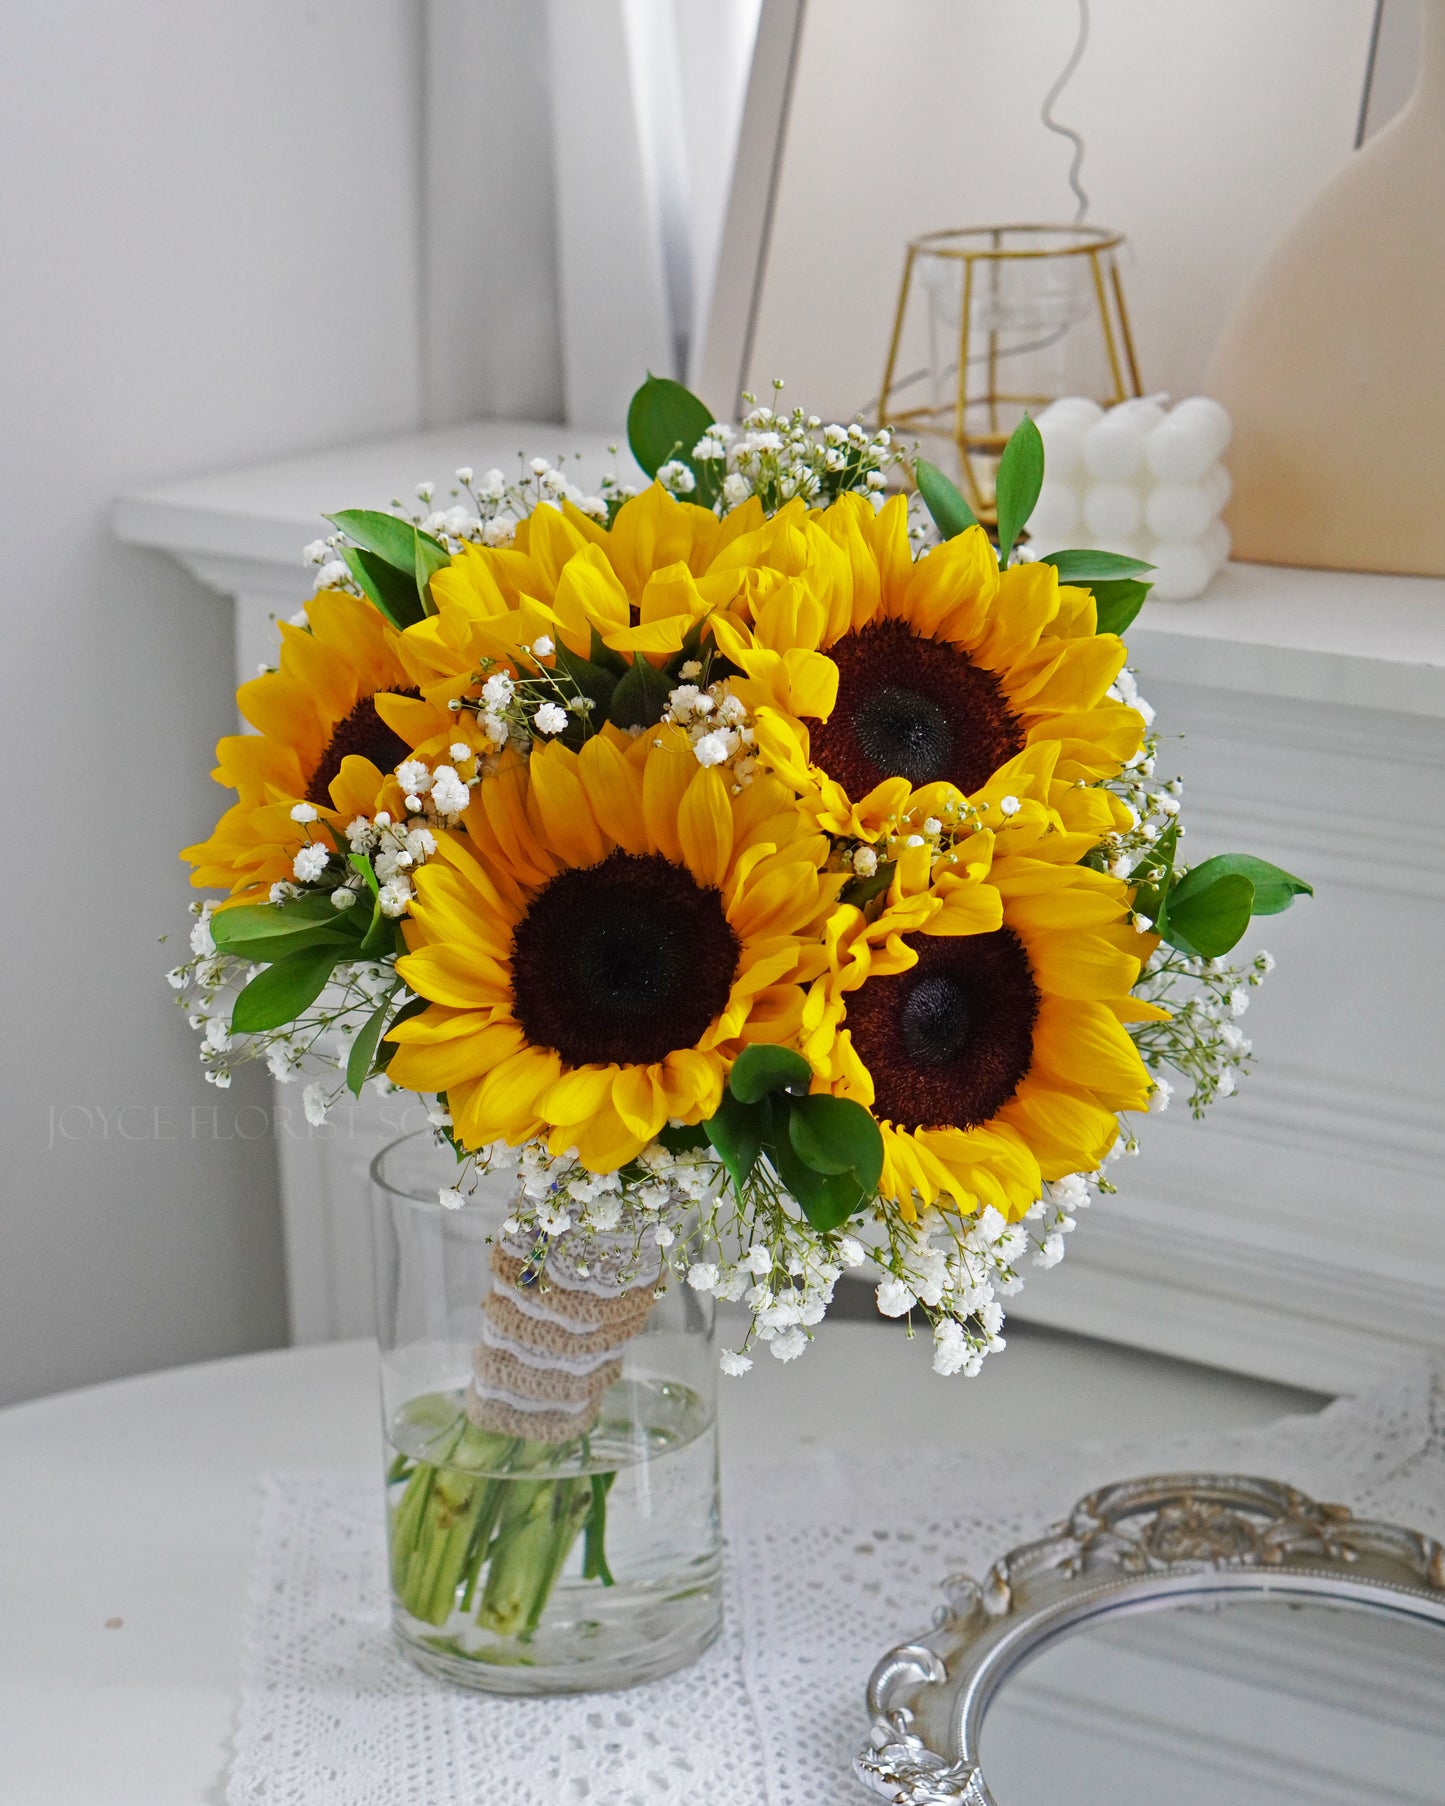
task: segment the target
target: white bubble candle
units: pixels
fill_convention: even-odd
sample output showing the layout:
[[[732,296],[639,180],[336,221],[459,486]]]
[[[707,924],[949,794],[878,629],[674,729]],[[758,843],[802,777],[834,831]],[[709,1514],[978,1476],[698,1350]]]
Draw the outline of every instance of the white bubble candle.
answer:
[[[1227,560],[1231,542],[1219,515],[1231,496],[1231,481],[1222,461],[1233,430],[1227,410],[1208,397],[1191,397],[1167,411],[1154,399],[1131,399],[1107,411],[1085,398],[1072,397],[1053,402],[1037,419],[1046,454],[1043,490],[1029,525],[1034,548],[1039,554],[1082,545],[1142,558],[1155,565],[1153,595],[1167,600],[1199,596]]]

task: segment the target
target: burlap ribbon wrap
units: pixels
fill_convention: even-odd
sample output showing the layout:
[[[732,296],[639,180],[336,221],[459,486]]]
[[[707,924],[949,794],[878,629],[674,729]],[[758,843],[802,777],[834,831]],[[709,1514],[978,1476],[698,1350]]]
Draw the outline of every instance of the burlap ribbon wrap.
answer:
[[[625,1348],[642,1329],[655,1298],[662,1263],[651,1229],[644,1236],[572,1233],[552,1246],[539,1266],[533,1247],[503,1239],[493,1244],[490,1259],[494,1285],[483,1301],[484,1322],[467,1399],[467,1414],[475,1425],[500,1434],[556,1444],[585,1434],[595,1425],[604,1393],[620,1376]]]

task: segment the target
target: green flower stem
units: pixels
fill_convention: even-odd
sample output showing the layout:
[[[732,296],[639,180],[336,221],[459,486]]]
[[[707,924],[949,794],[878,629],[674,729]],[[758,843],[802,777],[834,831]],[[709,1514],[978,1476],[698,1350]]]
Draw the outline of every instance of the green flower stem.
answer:
[[[528,1636],[536,1627],[572,1547],[592,1508],[591,1482],[570,1478],[529,1482],[511,1479],[489,1559],[486,1586],[477,1616],[479,1624],[500,1636]]]
[[[390,1524],[390,1554],[393,1585],[400,1601],[414,1619],[440,1627],[456,1612],[475,1613],[478,1624],[499,1636],[526,1638],[536,1629],[577,1537],[585,1532],[583,1577],[613,1585],[604,1550],[607,1494],[615,1474],[536,1478],[526,1477],[566,1456],[564,1448],[486,1432],[461,1418],[431,1441],[428,1460],[392,1464],[392,1478],[406,1483]]]

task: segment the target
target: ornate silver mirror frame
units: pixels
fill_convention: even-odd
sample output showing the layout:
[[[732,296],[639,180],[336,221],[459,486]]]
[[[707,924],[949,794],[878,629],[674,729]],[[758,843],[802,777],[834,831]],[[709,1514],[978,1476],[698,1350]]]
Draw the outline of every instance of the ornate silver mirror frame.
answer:
[[[1196,1601],[1220,1602],[1230,1596],[1313,1598],[1395,1612],[1445,1628],[1445,1547],[1428,1536],[1397,1526],[1357,1518],[1344,1506],[1318,1503],[1289,1485],[1256,1477],[1188,1474],[1123,1481],[1089,1495],[1045,1535],[1002,1556],[981,1583],[966,1575],[945,1582],[946,1600],[930,1633],[885,1655],[870,1677],[867,1697],[873,1725],[869,1744],[854,1761],[859,1780],[895,1806],[1000,1806],[984,1780],[979,1761],[980,1733],[990,1702],[1007,1677],[1046,1646],[1089,1621]]]

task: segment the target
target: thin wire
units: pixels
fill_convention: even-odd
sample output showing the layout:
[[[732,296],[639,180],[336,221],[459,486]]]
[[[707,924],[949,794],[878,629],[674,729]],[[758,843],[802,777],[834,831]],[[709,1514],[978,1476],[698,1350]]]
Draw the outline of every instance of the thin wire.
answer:
[[[1367,55],[1366,67],[1354,143],[1356,151],[1361,148],[1365,140],[1383,19],[1384,0],[1376,0]]]
[[[1089,0],[1079,0],[1079,28],[1073,49],[1065,65],[1046,95],[1040,109],[1040,118],[1047,130],[1069,140],[1075,148],[1067,178],[1078,203],[1073,224],[1081,223],[1088,212],[1089,198],[1079,179],[1086,150],[1085,142],[1080,133],[1054,120],[1052,110],[1079,66],[1087,48],[1090,32]],[[1006,349],[996,354],[1000,362],[1026,353],[1049,348],[1064,336],[1073,322],[1066,323],[1040,340]],[[929,375],[931,366],[925,366],[894,381],[891,393],[901,393]],[[881,404],[881,395],[873,397],[859,412],[871,417]],[[984,361],[989,355],[985,350],[970,357],[969,364]],[[941,374],[944,380],[958,368],[955,362]]]
[[[1079,180],[1086,150],[1085,141],[1080,133],[1054,119],[1052,110],[1079,66],[1087,46],[1090,30],[1089,0],[1079,0],[1079,29],[1072,53],[1043,101],[1040,116],[1046,129],[1070,141],[1074,149],[1067,180],[1078,202],[1073,223],[1084,221],[1089,207],[1089,196]]]

